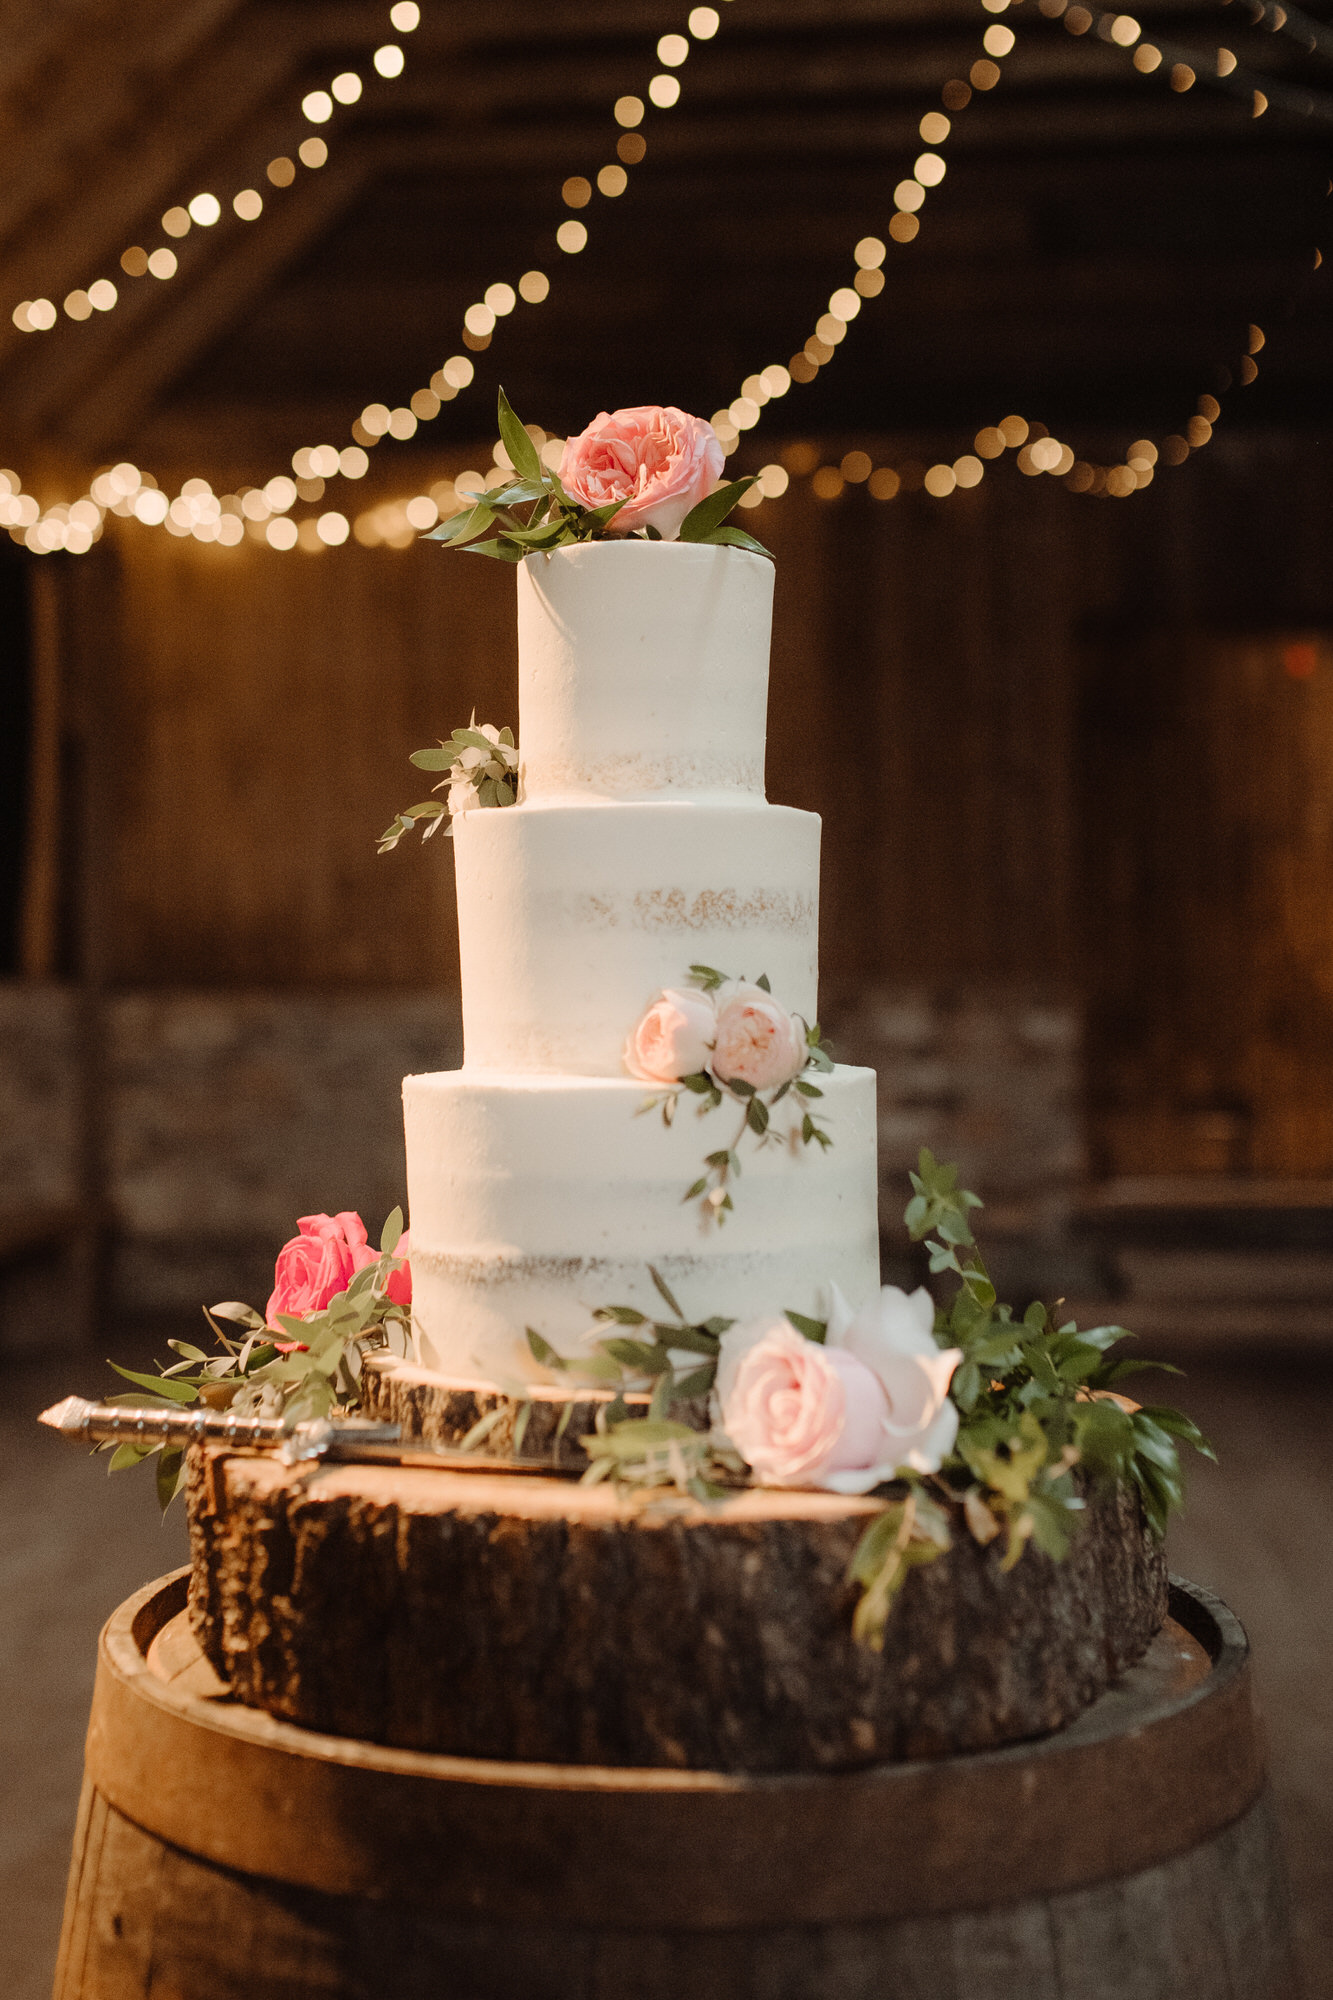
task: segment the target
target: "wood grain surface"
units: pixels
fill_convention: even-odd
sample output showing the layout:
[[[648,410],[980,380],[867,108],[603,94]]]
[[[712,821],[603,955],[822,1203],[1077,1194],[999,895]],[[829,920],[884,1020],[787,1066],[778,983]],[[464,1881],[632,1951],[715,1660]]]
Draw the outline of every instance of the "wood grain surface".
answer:
[[[182,2000],[239,2000],[258,1991],[290,2000],[356,2000],[383,1992],[471,2000],[601,2000],[628,1988],[650,2000],[931,2000],[1285,2000],[1293,1989],[1284,1888],[1251,1713],[1245,1638],[1223,1606],[1186,1586],[1173,1591],[1173,1617],[1140,1667],[1068,1730],[1041,1743],[984,1755],[819,1779],[485,1765],[322,1737],[238,1707],[210,1681],[183,1618],[184,1571],[132,1598],[105,1628],[55,2000],[170,1993]]]
[[[193,1462],[188,1493],[193,1559],[191,1611],[202,1648],[242,1701],[306,1726],[416,1749],[551,1762],[753,1771],[830,1770],[986,1748],[1066,1724],[1143,1653],[1166,1612],[1165,1564],[1129,1495],[1094,1497],[1063,1564],[1032,1551],[1005,1573],[999,1541],[982,1550],[958,1523],[950,1553],[908,1575],[877,1654],[853,1640],[849,1561],[881,1502],[825,1494],[745,1490],[711,1506],[540,1477],[349,1465],[289,1469],[271,1459],[209,1450]]]

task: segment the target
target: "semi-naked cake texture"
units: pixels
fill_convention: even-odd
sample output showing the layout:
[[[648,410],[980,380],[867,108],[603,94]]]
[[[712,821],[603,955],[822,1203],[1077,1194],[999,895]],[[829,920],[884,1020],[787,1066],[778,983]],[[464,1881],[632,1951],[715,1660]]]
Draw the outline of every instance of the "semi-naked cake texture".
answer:
[[[819,1120],[834,1141],[828,1150],[800,1144],[801,1102],[791,1094],[774,1108],[770,1143],[743,1136],[734,1212],[720,1225],[683,1198],[708,1152],[733,1143],[737,1108],[730,1100],[701,1119],[687,1092],[669,1129],[657,1114],[639,1115],[646,1087],[626,1074],[622,1052],[631,1029],[662,988],[683,986],[693,963],[768,981],[782,1004],[813,1022],[817,1010],[818,816],[767,803],[763,775],[773,568],[765,559],[727,547],[606,540],[527,558],[518,568],[520,803],[454,819],[465,1035],[463,1069],[404,1080],[416,1340],[421,1361],[460,1380],[535,1379],[526,1327],[567,1353],[577,1352],[598,1305],[658,1306],[648,1267],[656,1266],[691,1316],[823,1313],[830,1279],[856,1301],[878,1286],[874,1072],[842,1066],[820,1080]]]

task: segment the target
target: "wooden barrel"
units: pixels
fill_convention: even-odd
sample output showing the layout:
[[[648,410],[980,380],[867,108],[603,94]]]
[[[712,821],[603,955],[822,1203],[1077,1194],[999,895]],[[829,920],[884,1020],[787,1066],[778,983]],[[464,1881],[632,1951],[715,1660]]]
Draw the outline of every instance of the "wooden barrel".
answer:
[[[55,2000],[383,2000],[612,2000],[1094,2000],[1288,2000],[1295,1990],[1283,1877],[1252,1706],[1245,1634],[1225,1607],[1195,1586],[1173,1585],[1172,1615],[1143,1662],[1064,1731],[1038,1742],[965,1757],[798,1777],[500,1763],[386,1748],[310,1732],[231,1702],[189,1634],[184,1570],[129,1599],[103,1630]]]

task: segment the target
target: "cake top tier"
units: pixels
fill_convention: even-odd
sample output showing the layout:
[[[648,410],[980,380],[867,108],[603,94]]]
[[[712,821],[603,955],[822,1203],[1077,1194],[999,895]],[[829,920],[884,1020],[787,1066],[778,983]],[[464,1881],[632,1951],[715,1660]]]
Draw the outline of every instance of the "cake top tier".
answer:
[[[772,562],[739,549],[686,543],[607,540],[568,545],[526,558],[518,567],[519,696],[522,793],[529,798],[762,798],[773,581]]]

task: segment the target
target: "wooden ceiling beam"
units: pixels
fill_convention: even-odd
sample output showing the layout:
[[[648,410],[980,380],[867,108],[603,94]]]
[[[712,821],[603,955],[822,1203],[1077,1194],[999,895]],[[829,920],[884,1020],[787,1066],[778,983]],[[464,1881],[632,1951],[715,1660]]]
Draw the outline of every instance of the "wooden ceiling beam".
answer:
[[[327,227],[360,194],[367,172],[365,164],[351,156],[297,183],[290,200],[275,212],[266,231],[248,241],[238,240],[177,297],[111,369],[88,383],[84,392],[66,404],[55,432],[64,442],[95,455],[131,437],[168,384],[212,344]]]

